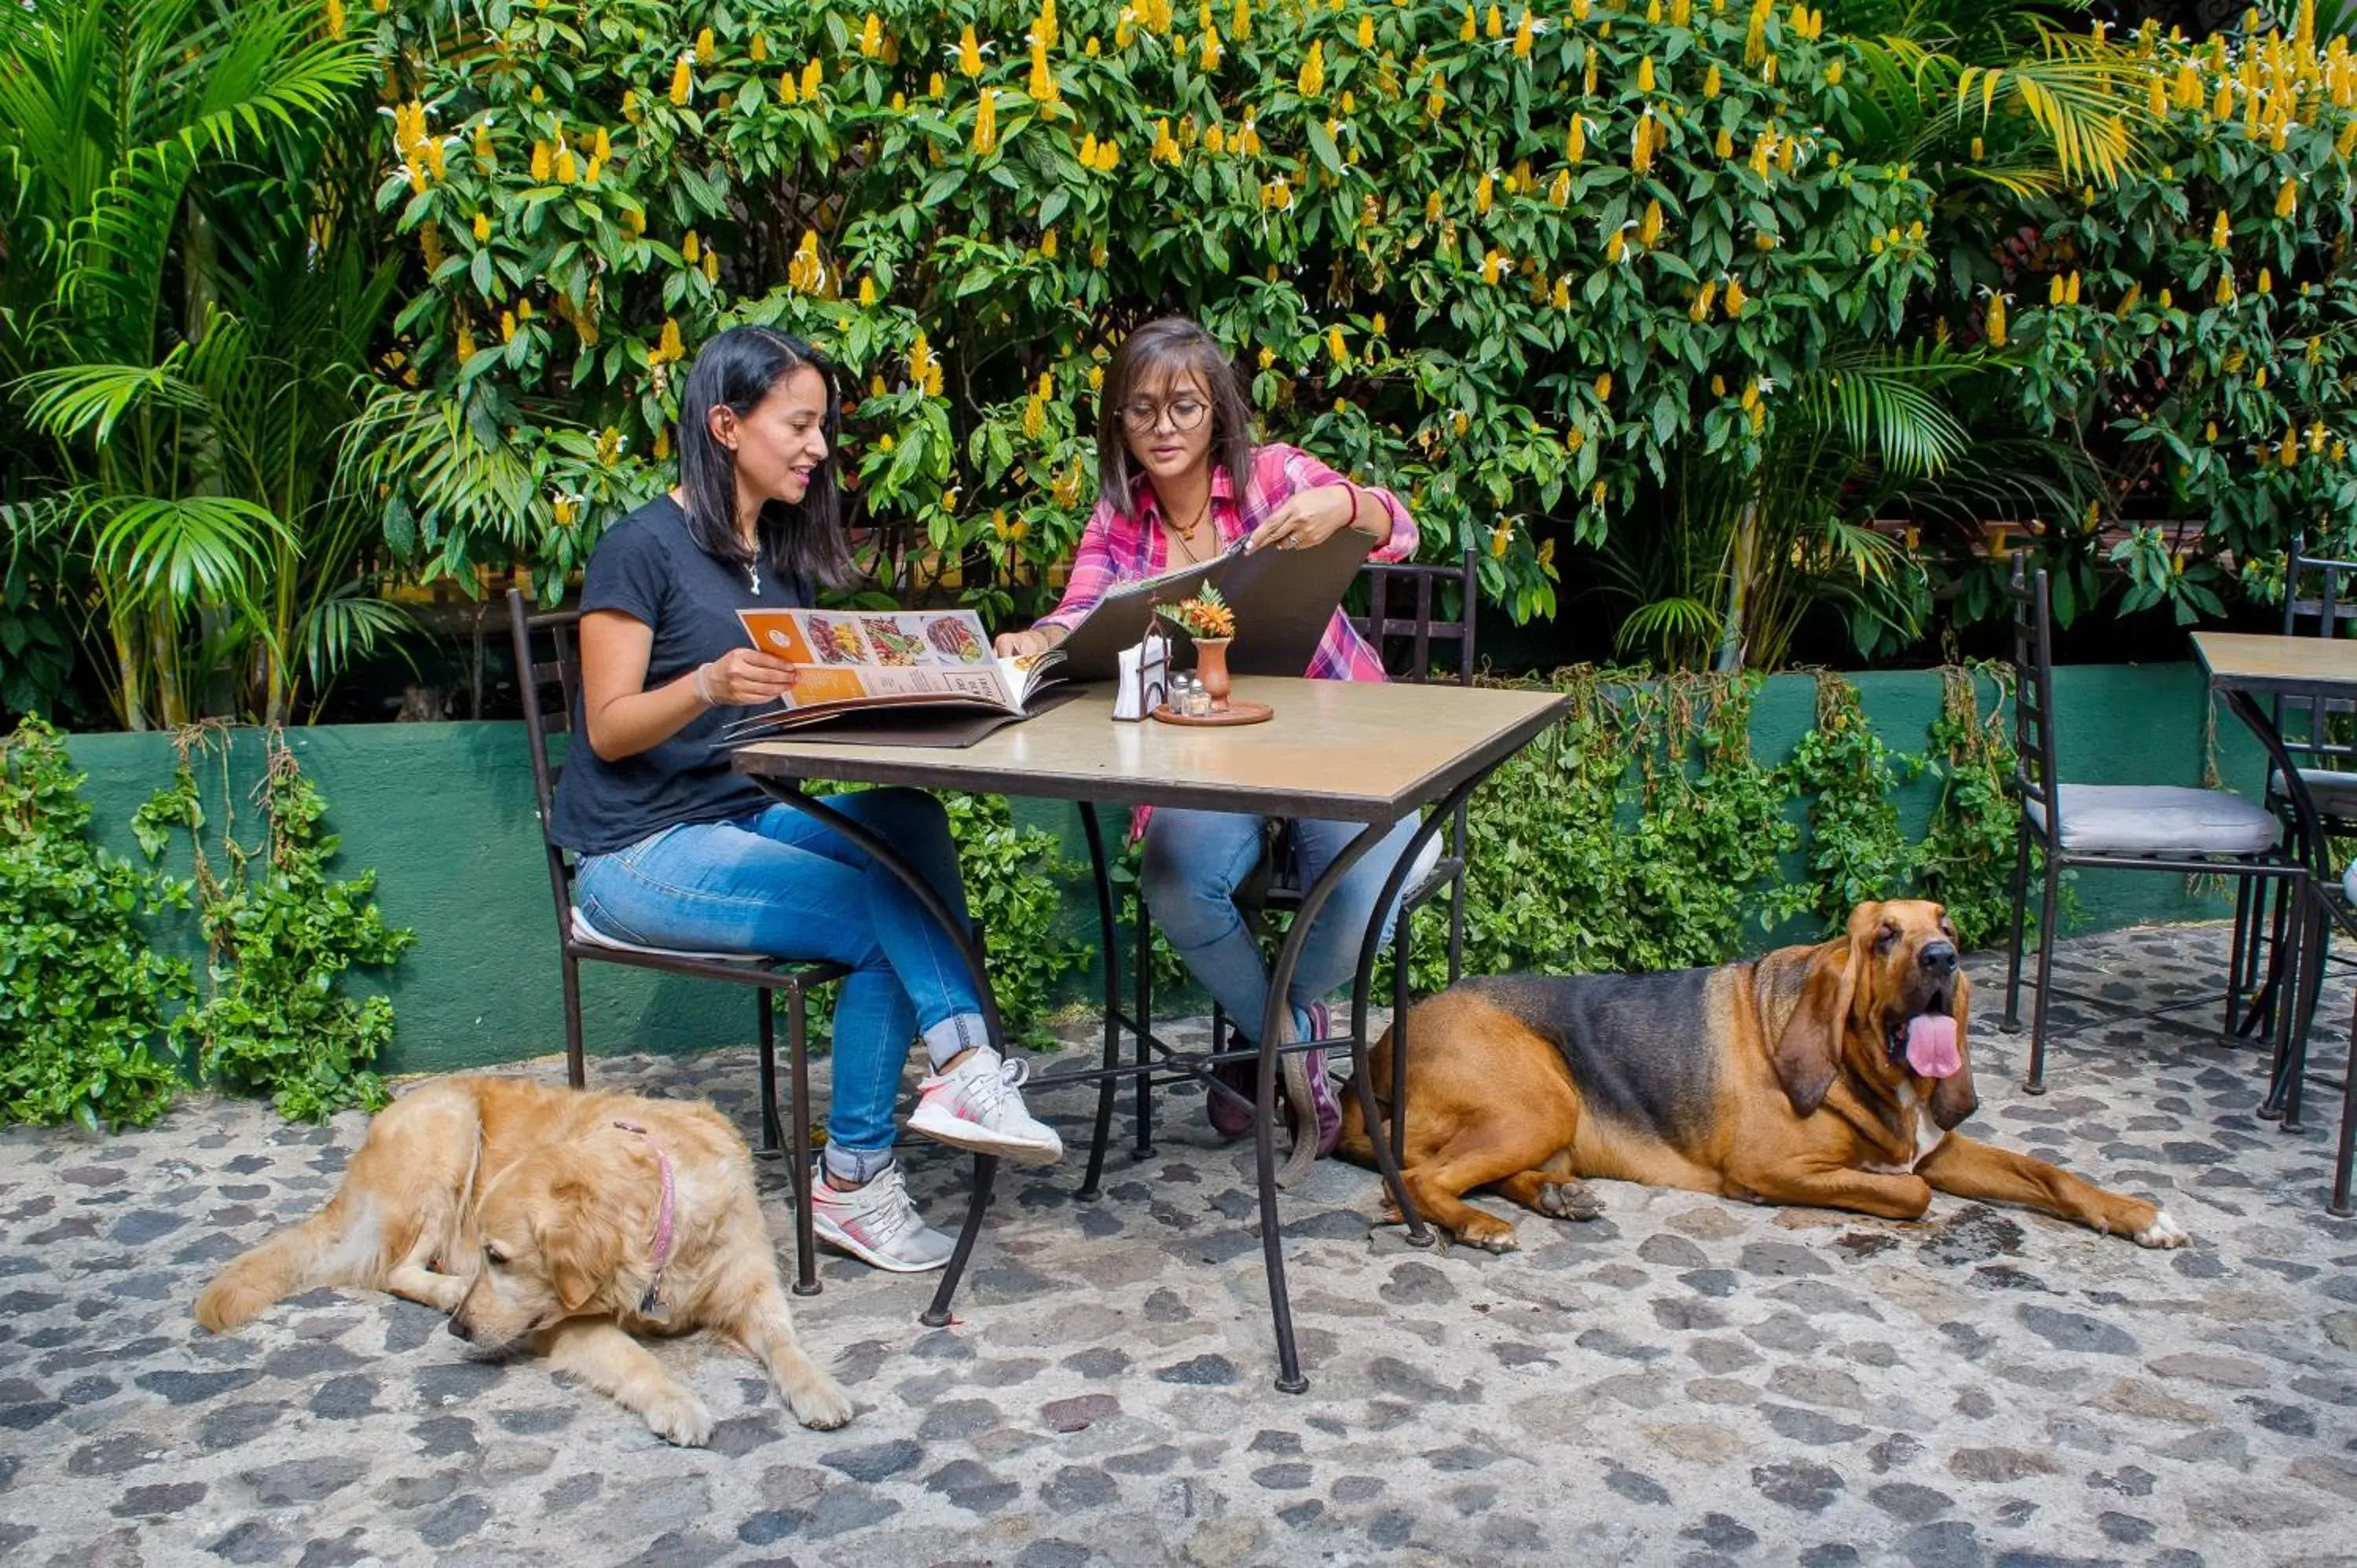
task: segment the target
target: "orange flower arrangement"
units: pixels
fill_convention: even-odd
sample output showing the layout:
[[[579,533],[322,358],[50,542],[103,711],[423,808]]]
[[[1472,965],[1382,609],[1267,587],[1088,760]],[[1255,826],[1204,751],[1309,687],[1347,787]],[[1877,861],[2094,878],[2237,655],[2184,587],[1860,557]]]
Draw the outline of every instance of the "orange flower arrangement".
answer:
[[[1206,584],[1194,597],[1174,604],[1163,604],[1156,607],[1158,614],[1173,622],[1197,639],[1215,639],[1232,638],[1235,632],[1234,615],[1214,585]]]

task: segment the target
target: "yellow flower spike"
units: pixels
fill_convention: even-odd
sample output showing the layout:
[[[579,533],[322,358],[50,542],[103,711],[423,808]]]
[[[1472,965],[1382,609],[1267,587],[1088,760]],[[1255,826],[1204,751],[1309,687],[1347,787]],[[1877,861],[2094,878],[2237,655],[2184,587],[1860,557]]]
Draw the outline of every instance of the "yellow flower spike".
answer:
[[[1345,115],[1355,113],[1357,106],[1354,93],[1346,90],[1340,98],[1340,109]]]
[[[1308,56],[1300,69],[1297,79],[1297,85],[1302,97],[1313,100],[1322,92],[1325,71],[1322,40],[1311,44]]]
[[[622,216],[622,226],[634,240],[642,235],[645,228],[645,219],[642,209],[626,209]]]
[[[824,267],[819,253],[819,243],[814,230],[806,229],[794,254],[789,261],[788,285],[801,292],[815,295],[823,289],[825,279]]]
[[[1494,40],[1503,37],[1503,21],[1501,7],[1493,1],[1487,10],[1485,30],[1488,38]]]
[[[1325,336],[1325,342],[1330,360],[1337,368],[1347,366],[1349,362],[1349,354],[1342,332],[1339,327],[1329,327]]]
[[[973,23],[967,23],[963,27],[959,48],[958,61],[961,73],[970,79],[980,76],[983,69],[983,62]]]
[[[1478,181],[1475,193],[1475,205],[1477,215],[1487,216],[1493,203],[1493,177],[1485,171]]]
[[[2132,284],[2122,298],[2115,313],[2120,318],[2125,319],[2134,312],[2141,301],[2141,284]]]
[[[1675,27],[1685,28],[1690,25],[1692,14],[1692,0],[1674,0],[1670,15],[1671,25]]]
[[[601,126],[597,129],[593,140],[591,151],[593,156],[601,162],[611,158],[611,146],[610,138],[607,128]]]
[[[1593,384],[1593,390],[1597,398],[1600,401],[1609,402],[1613,390],[1613,378],[1609,371],[1598,375]]]
[[[681,247],[681,255],[683,262],[692,265],[700,261],[701,248],[698,233],[691,229],[685,235]]]
[[[2173,292],[2169,287],[2163,287],[2159,295],[2158,302],[2159,308],[2166,310],[2174,309]]]
[[[1660,239],[1663,225],[1663,211],[1658,199],[1651,199],[1647,204],[1640,227],[1640,242],[1648,249],[1652,248]]]
[[[1097,141],[1092,132],[1083,134],[1078,152],[1078,158],[1083,166],[1094,169],[1097,154]]]
[[[1590,499],[1591,504],[1599,509],[1604,505],[1608,493],[1607,481],[1598,478],[1591,487]]]
[[[2233,96],[2232,88],[2228,83],[2222,81],[2217,88],[2212,105],[2211,114],[2213,121],[2222,123],[2232,119],[2233,106]]]
[[[1510,523],[1501,519],[1491,533],[1491,553],[1493,558],[1503,558],[1508,553],[1512,542],[1512,531]]]
[[[814,100],[823,81],[823,69],[822,60],[814,57],[804,65],[800,84],[802,95],[805,100]]]
[[[1689,309],[1690,319],[1698,324],[1706,323],[1717,301],[1717,283],[1714,280],[1706,282],[1691,302]]]
[[[531,156],[530,167],[531,176],[535,184],[546,184],[552,177],[554,165],[552,149],[545,141],[535,141]]]
[[[669,91],[670,101],[676,106],[684,106],[689,102],[692,86],[692,56],[684,53],[676,61]]]
[[[1443,212],[1443,199],[1441,192],[1436,188],[1428,193],[1425,208],[1425,221],[1428,224],[1437,224],[1441,220]]]
[[[1480,269],[1483,284],[1494,286],[1502,281],[1511,261],[1493,246],[1486,252]]]
[[[706,249],[704,254],[702,271],[708,284],[716,285],[718,282],[719,256],[716,250]]]
[[[1045,405],[1039,398],[1028,400],[1020,426],[1026,437],[1036,440],[1043,434],[1046,423]]]
[[[2277,449],[2277,459],[2281,467],[2287,468],[2294,467],[2298,461],[2299,448],[2297,431],[2288,425]]]
[[[1723,125],[1717,134],[1714,148],[1716,154],[1721,160],[1731,158],[1734,154],[1734,146],[1730,131]]]
[[[502,312],[500,322],[500,334],[503,342],[511,341],[514,336],[517,325],[515,317],[511,311]]]
[[[1586,64],[1583,72],[1583,95],[1593,96],[1597,91],[1598,76],[1599,56],[1596,49],[1591,47],[1587,49]]]
[[[1374,48],[1376,41],[1375,30],[1372,16],[1361,16],[1357,34],[1358,46],[1363,50],[1371,50]]]
[[[1097,168],[1103,172],[1112,172],[1119,162],[1119,145],[1110,138],[1100,144]]]
[[[2258,274],[2255,285],[2257,292],[2263,295],[2270,295],[2272,291],[2272,284],[2271,272],[2263,266]]]
[[[1637,75],[1637,84],[1639,92],[1649,94],[1655,91],[1656,76],[1654,66],[1651,55],[1641,59]]]
[[[713,29],[708,26],[699,30],[694,42],[694,49],[696,64],[709,65],[714,58],[715,38]]]
[[[1633,173],[1643,174],[1651,171],[1655,156],[1654,128],[1652,107],[1649,103],[1641,115],[1632,136],[1631,165]]]
[[[1208,129],[1203,137],[1203,145],[1207,153],[1216,156],[1224,152],[1226,147],[1224,132],[1221,126],[1214,124]]]
[[[2080,273],[2074,270],[2068,277],[2065,287],[2064,303],[2074,306],[2080,303],[2082,285],[2082,277]]]
[[[1986,313],[1986,338],[1991,348],[2001,349],[2007,345],[2007,325],[2004,295],[1999,295],[1992,297]]]
[[[1427,120],[1436,123],[1441,118],[1446,109],[1446,96],[1442,89],[1436,85],[1427,92],[1425,107],[1425,115]]]
[[[1626,250],[1626,234],[1624,231],[1617,230],[1608,238],[1605,253],[1608,263],[1618,263],[1623,259]]]
[[[1042,234],[1039,250],[1043,259],[1051,260],[1055,259],[1058,253],[1059,246],[1056,229],[1051,225]]]
[[[1714,62],[1707,70],[1702,89],[1702,96],[1706,101],[1714,100],[1720,95],[1722,89],[1722,77],[1719,66]]]
[[[652,455],[657,461],[667,461],[672,455],[672,445],[669,428],[666,426],[657,431],[652,446]]]
[[[2275,205],[2276,216],[2280,219],[2290,219],[2296,214],[2298,202],[2298,185],[2296,179],[2287,178],[2281,185]]]
[[[863,276],[860,283],[857,296],[858,305],[863,308],[871,308],[877,302],[877,296],[873,276]]]
[[[996,103],[996,93],[995,89],[985,87],[979,91],[972,147],[977,156],[986,156],[996,150],[997,140]]]
[[[1723,376],[1714,373],[1709,383],[1712,395],[1716,398],[1724,398],[1726,394],[1726,387]]]
[[[2050,306],[2060,306],[2064,303],[2065,283],[2062,274],[2057,274],[2050,276],[2049,302]],[[1880,236],[1877,236],[1877,250],[1881,249]]]
[[[2214,301],[2217,306],[2224,306],[2232,304],[2236,296],[2231,272],[2221,272],[2214,295]]]
[[[1748,303],[1748,297],[1738,278],[1731,277],[1727,280],[1723,299],[1723,308],[1730,319],[1739,317]]]
[[[863,21],[858,45],[862,57],[874,58],[882,52],[882,35],[880,20],[873,11],[866,14]]]
[[[1478,38],[1479,23],[1475,8],[1469,1],[1466,9],[1465,17],[1459,31],[1458,38],[1460,42],[1472,42]]]
[[[2226,211],[2222,208],[2217,213],[2211,234],[2210,243],[2213,251],[2225,251],[2229,247],[2231,237],[2230,219]]]
[[[1739,399],[1740,406],[1748,412],[1759,406],[1760,396],[1758,384],[1755,381],[1747,384]]]
[[[796,77],[794,71],[789,70],[781,73],[778,86],[778,95],[781,103],[791,105],[798,102],[800,96],[796,82]]]
[[[1199,59],[1200,69],[1206,73],[1215,70],[1222,60],[1224,51],[1217,28],[1211,27],[1205,28],[1200,40]]]
[[[1526,4],[1521,11],[1516,27],[1512,47],[1512,53],[1515,59],[1527,61],[1532,57],[1534,36],[1534,21],[1529,8]]]
[[[1828,86],[1838,86],[1843,78],[1844,63],[1841,59],[1837,59],[1829,62],[1825,67],[1824,80]]]
[[[1236,0],[1232,17],[1231,36],[1239,42],[1250,39],[1252,29],[1252,14],[1250,0]]]
[[[1584,160],[1587,144],[1587,134],[1584,117],[1574,113],[1566,135],[1566,161],[1576,166]]]
[[[345,9],[339,0],[326,0],[325,16],[327,29],[330,39],[340,41],[346,36],[347,19]]]
[[[896,114],[904,113],[907,107],[905,92],[896,90],[889,102],[889,110]]]
[[[2263,365],[2256,370],[2254,378],[2254,384],[2255,390],[2265,390],[2267,381],[2267,369]]]
[[[1571,188],[1569,169],[1558,170],[1549,188],[1548,199],[1550,205],[1558,208],[1566,207],[1569,199]]]
[[[1567,453],[1575,456],[1585,446],[1587,436],[1585,429],[1578,425],[1575,425],[1565,432],[1564,444]]]
[[[756,64],[765,63],[769,58],[769,48],[765,34],[757,32],[750,42],[748,52],[750,60]]]

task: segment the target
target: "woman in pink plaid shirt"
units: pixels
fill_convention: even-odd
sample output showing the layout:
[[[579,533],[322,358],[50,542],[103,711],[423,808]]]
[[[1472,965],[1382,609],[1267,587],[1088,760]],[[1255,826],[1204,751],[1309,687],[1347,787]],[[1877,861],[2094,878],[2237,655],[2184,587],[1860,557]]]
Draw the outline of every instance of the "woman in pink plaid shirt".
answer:
[[[1386,489],[1359,486],[1308,453],[1283,444],[1254,445],[1245,392],[1230,360],[1199,324],[1165,317],[1133,331],[1113,358],[1103,392],[1098,435],[1100,500],[1082,536],[1060,604],[1028,630],[998,638],[1001,655],[1052,648],[1114,585],[1211,558],[1241,538],[1249,549],[1311,547],[1347,526],[1379,540],[1372,559],[1405,560],[1415,548],[1418,528],[1404,505]],[[1263,820],[1254,816],[1164,808],[1152,812],[1144,831],[1142,879],[1146,900],[1178,953],[1247,1037],[1257,1033],[1267,1002],[1269,973],[1232,898],[1263,854]],[[1327,902],[1303,950],[1288,993],[1298,1039],[1323,1038],[1329,1031],[1323,998],[1355,974],[1360,941],[1374,902],[1416,824],[1405,820],[1351,869]],[[1338,607],[1306,672],[1309,678],[1383,681],[1381,659]],[[1302,880],[1312,884],[1363,828],[1356,822],[1295,820],[1293,840]],[[1220,1072],[1237,1097],[1213,1092],[1209,1107],[1214,1127],[1232,1138],[1252,1129],[1251,1070],[1241,1063]],[[1321,1155],[1330,1151],[1340,1126],[1340,1107],[1318,1051],[1308,1060]]]

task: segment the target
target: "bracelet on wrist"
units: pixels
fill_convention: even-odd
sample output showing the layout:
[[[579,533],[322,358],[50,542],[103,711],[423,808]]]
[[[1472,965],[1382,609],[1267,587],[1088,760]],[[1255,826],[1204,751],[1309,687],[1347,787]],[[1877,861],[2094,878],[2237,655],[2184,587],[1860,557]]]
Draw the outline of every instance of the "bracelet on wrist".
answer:
[[[708,663],[697,665],[692,675],[692,689],[703,708],[709,710],[716,705],[716,701],[707,692],[705,682],[706,671],[710,667]]]

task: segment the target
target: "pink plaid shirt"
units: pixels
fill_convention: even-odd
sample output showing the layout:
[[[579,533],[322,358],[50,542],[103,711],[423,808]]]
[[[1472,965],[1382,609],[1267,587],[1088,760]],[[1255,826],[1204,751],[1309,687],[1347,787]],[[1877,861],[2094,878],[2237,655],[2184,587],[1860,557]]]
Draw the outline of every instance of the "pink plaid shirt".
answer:
[[[1147,577],[1164,571],[1170,562],[1160,507],[1149,483],[1143,490],[1136,516],[1125,515],[1108,499],[1101,499],[1083,530],[1059,606],[1036,624],[1068,630],[1117,583]],[[1242,505],[1237,505],[1226,470],[1213,467],[1211,514],[1222,549],[1250,533],[1281,504],[1303,489],[1351,482],[1314,456],[1290,445],[1274,444],[1255,447]],[[1378,655],[1338,607],[1305,673],[1310,678],[1379,682],[1386,679]],[[1371,553],[1371,559],[1394,562],[1410,557],[1418,542],[1418,527],[1405,507],[1387,489],[1361,486],[1363,494],[1390,517],[1390,537]]]

